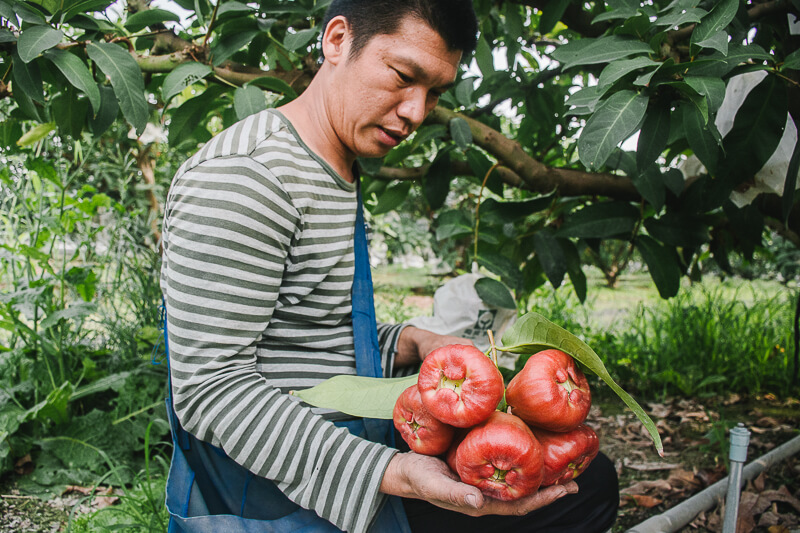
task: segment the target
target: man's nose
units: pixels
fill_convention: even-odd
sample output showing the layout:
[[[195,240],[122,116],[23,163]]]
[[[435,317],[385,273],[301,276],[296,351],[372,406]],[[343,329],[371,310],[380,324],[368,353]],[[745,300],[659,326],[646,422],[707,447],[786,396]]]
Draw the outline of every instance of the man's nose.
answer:
[[[414,129],[422,123],[429,109],[427,109],[427,92],[421,88],[408,88],[405,92],[403,100],[400,103],[397,110],[398,115],[409,122]]]

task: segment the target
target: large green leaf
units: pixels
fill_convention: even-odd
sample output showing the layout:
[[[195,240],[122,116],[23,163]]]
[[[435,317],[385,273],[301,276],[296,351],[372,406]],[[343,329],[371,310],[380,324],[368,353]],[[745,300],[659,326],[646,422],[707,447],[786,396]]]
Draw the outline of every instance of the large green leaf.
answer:
[[[645,169],[659,157],[666,147],[670,130],[671,114],[671,109],[670,102],[666,101],[661,101],[649,107],[637,141],[636,162],[637,168],[641,170]]]
[[[800,70],[800,49],[798,49],[786,56],[780,68],[782,70],[788,69],[795,70]]]
[[[673,212],[669,212],[658,218],[650,218],[645,221],[644,225],[650,235],[668,245],[679,247],[697,247],[710,241],[710,237],[707,223],[700,216]]]
[[[89,56],[109,78],[124,117],[135,129],[138,135],[142,134],[147,123],[149,114],[149,106],[144,94],[144,83],[141,70],[132,55],[125,49],[115,44],[105,43],[89,43],[86,48]]]
[[[333,377],[313,387],[303,390],[291,391],[290,394],[297,397],[312,406],[336,410],[349,415],[358,417],[382,419],[392,419],[393,410],[398,397],[409,387],[417,383],[418,373],[404,378],[376,378],[342,375]]]
[[[411,182],[407,181],[392,183],[383,193],[379,195],[377,204],[371,211],[372,215],[382,214],[393,210],[400,206],[405,200],[410,192]]]
[[[234,109],[239,120],[243,119],[251,115],[267,109],[266,99],[263,91],[259,88],[254,86],[248,85],[249,86],[237,88],[234,92]]]
[[[663,446],[655,424],[637,402],[613,380],[599,356],[593,351],[591,347],[574,335],[535,312],[529,312],[518,319],[502,336],[502,345],[497,349],[507,352],[521,354],[532,354],[550,348],[558,349],[567,353],[604,381],[623,401],[637,417],[646,428],[652,439],[659,455],[663,456]]]
[[[188,62],[179,65],[166,76],[161,86],[161,91],[165,106],[170,102],[172,98],[179,94],[187,87],[196,83],[212,73],[212,69],[207,65],[197,62]]]
[[[618,236],[629,237],[633,230],[639,217],[639,212],[636,207],[626,202],[606,202],[589,205],[572,213],[566,217],[563,224],[555,234],[560,237],[587,238],[606,238]]]
[[[60,94],[53,98],[51,104],[51,113],[58,127],[61,134],[67,135],[75,139],[79,139],[88,113],[88,101],[85,99],[78,99],[77,94],[73,89]]]
[[[552,230],[545,228],[534,234],[533,239],[535,253],[547,277],[554,288],[558,288],[562,284],[564,276],[567,272],[567,260],[557,238],[555,236]]]
[[[284,41],[284,45],[288,50],[295,51],[306,46],[316,37],[318,29],[313,27],[301,30],[294,33],[287,33]]]
[[[690,23],[696,23],[701,21],[701,20],[708,12],[703,9],[692,7],[685,9],[680,9],[680,6],[677,7],[669,13],[659,17],[653,21],[653,27],[675,27]]]
[[[130,15],[125,22],[125,28],[131,32],[137,32],[145,28],[156,24],[160,24],[167,21],[180,22],[180,16],[168,10],[150,7],[150,8]]]
[[[557,48],[552,55],[553,59],[561,63],[565,70],[576,66],[606,63],[635,55],[647,54],[653,52],[649,45],[636,39],[615,35],[597,38],[584,38],[571,41]]]
[[[297,94],[293,88],[284,81],[278,78],[265,76],[249,81],[248,85],[253,86],[257,86],[272,92],[275,93],[282,94],[289,99],[293,99],[297,97]]]
[[[747,96],[735,116],[733,127],[723,140],[723,145],[726,155],[726,171],[734,184],[750,178],[759,171],[775,151],[783,134],[788,110],[788,95],[786,86],[776,75],[767,75]]]
[[[519,220],[529,215],[542,211],[552,204],[554,194],[550,194],[526,200],[512,201],[500,201],[494,198],[487,198],[481,204],[479,210],[480,218],[482,223],[501,225]]]
[[[449,122],[449,129],[451,137],[461,150],[465,150],[471,145],[473,141],[472,133],[469,124],[462,117],[454,117]]]
[[[668,248],[661,244],[651,237],[644,235],[640,235],[635,242],[636,247],[639,251],[648,267],[651,276],[662,298],[670,298],[676,295],[680,287],[680,283],[681,271],[675,255],[674,250]]]
[[[628,90],[624,90],[614,94],[602,104],[587,122],[578,141],[579,158],[586,167],[592,169],[598,169],[602,167],[617,145],[625,140],[639,128],[647,108],[649,97],[644,94]]]
[[[42,104],[45,102],[41,75],[37,63],[33,61],[27,63],[23,62],[15,50],[12,53],[13,68],[12,75],[15,92],[19,90],[23,91],[28,98]]]
[[[107,130],[116,119],[119,113],[119,104],[112,88],[104,85],[99,87],[101,98],[101,103],[100,110],[96,113],[94,117],[89,116],[89,127],[94,135],[98,136]]]
[[[644,56],[610,62],[603,70],[598,80],[598,88],[608,87],[621,78],[634,71],[645,68],[648,69],[656,69],[660,67],[661,63],[652,60]]]
[[[560,21],[571,0],[548,0],[542,9],[542,13],[539,19],[539,23],[538,30],[541,35],[545,35],[551,32],[555,26]]]
[[[56,129],[56,125],[54,121],[48,123],[40,124],[23,134],[16,143],[19,147],[25,147],[35,143],[47,136],[52,131]]]
[[[708,104],[708,112],[712,114],[717,112],[722,104],[726,90],[725,82],[720,78],[704,76],[685,76],[684,82],[694,89],[697,93],[706,97]]]
[[[800,142],[796,142],[794,148],[788,167],[782,197],[782,220],[786,225],[792,208],[797,182],[800,177]],[[800,135],[800,129],[796,127],[800,125],[800,121],[796,120],[792,117],[793,122],[799,135]]]
[[[637,170],[637,174],[630,176],[637,190],[647,202],[649,202],[656,211],[660,211],[664,205],[666,200],[666,191],[663,176],[657,163],[652,163],[642,171]]]
[[[43,52],[54,47],[64,39],[64,34],[60,31],[45,25],[35,25],[27,28],[20,33],[17,44],[17,53],[24,63],[28,63],[37,57]]]
[[[99,111],[101,102],[99,89],[85,63],[75,55],[67,51],[56,49],[51,49],[44,52],[45,57],[53,63],[62,73],[72,85],[86,94],[95,113]]]
[[[220,65],[232,55],[239,50],[251,42],[259,32],[258,30],[248,30],[246,31],[238,32],[227,35],[218,41],[211,49],[212,65],[215,67]]]
[[[587,294],[587,279],[581,267],[581,259],[577,247],[571,240],[565,239],[557,239],[567,261],[567,271],[576,295],[581,303],[585,302]]]
[[[202,120],[208,113],[212,111],[212,104],[215,98],[225,90],[217,85],[213,85],[198,95],[186,101],[178,107],[172,110],[168,131],[168,141],[170,145],[175,146],[190,136],[193,130],[200,124]]]
[[[599,22],[611,20],[627,19],[634,17],[638,14],[640,5],[638,0],[606,0],[606,4],[610,9],[604,13],[599,14],[592,20],[592,24],[595,24]]]
[[[695,27],[692,33],[690,43],[692,47],[703,47],[702,42],[707,48],[709,42],[714,42],[712,37],[723,31],[733,20],[739,7],[740,0],[720,0],[714,7]],[[720,50],[723,54],[727,51]],[[725,41],[727,44],[727,37]]]
[[[445,151],[439,154],[430,167],[423,181],[423,190],[427,201],[430,207],[434,210],[440,209],[444,204],[450,189],[450,185],[453,177],[451,165],[450,151]]]
[[[510,290],[500,281],[487,277],[482,277],[475,281],[474,287],[478,295],[483,302],[490,306],[509,309],[516,309],[516,304]]]
[[[687,140],[691,149],[712,176],[716,176],[718,172],[718,164],[720,152],[720,147],[711,130],[716,130],[716,125],[712,122],[706,123],[702,114],[695,106],[689,105],[685,105],[680,116],[683,118],[683,123],[685,130]]]

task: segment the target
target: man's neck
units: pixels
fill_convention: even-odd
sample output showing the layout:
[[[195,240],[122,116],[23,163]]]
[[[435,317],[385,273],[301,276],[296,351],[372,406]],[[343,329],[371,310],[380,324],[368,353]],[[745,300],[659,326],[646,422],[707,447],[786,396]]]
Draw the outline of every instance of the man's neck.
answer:
[[[352,183],[354,179],[352,168],[356,158],[344,145],[336,134],[332,121],[332,117],[327,110],[324,95],[314,94],[322,84],[312,82],[308,88],[297,98],[279,109],[291,123],[304,143],[314,152],[325,161],[345,180]]]

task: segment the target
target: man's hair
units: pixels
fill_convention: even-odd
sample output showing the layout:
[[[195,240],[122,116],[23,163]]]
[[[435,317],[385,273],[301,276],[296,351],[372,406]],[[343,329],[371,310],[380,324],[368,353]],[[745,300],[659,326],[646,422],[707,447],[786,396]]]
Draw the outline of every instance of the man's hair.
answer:
[[[322,26],[324,31],[331,19],[337,16],[344,16],[348,21],[353,37],[350,57],[356,59],[371,38],[377,35],[388,35],[396,32],[402,20],[409,15],[427,24],[440,35],[451,50],[460,50],[464,59],[471,54],[477,43],[478,24],[471,0],[333,0],[326,12]]]

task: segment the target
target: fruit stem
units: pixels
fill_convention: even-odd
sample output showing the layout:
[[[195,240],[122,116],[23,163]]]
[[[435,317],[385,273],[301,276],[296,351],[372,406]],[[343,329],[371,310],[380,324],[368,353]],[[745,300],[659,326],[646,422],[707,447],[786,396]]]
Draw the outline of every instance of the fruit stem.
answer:
[[[490,341],[491,358],[495,365],[495,366],[499,368],[497,353],[497,350],[492,330],[491,329],[486,331]]]

